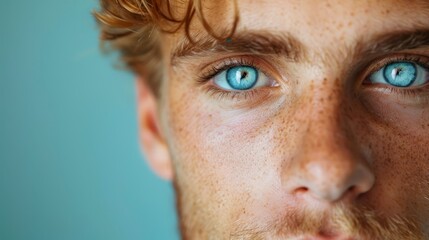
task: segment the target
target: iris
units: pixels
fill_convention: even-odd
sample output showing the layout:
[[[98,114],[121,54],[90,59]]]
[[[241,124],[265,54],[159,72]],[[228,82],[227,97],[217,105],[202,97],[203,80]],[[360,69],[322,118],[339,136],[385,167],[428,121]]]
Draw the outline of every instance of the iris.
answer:
[[[415,64],[408,62],[397,62],[386,65],[385,67],[383,75],[387,83],[397,87],[407,87],[411,85],[416,80],[417,74],[417,68]]]
[[[247,90],[253,87],[257,83],[258,77],[258,70],[253,67],[249,66],[237,66],[231,68],[227,70],[226,75],[226,79],[228,84],[235,90]]]

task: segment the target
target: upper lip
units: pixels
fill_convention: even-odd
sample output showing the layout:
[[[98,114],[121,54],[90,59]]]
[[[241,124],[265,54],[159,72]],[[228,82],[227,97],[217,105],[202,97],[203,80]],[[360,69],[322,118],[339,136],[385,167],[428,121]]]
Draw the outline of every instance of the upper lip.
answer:
[[[302,237],[298,237],[297,239],[302,240],[351,240],[362,239],[358,237],[353,237],[349,235],[333,230],[335,229],[327,228],[322,229],[324,230],[319,231],[319,233],[315,235],[311,234],[307,235],[303,235]]]
[[[321,236],[317,235],[315,236],[306,236],[302,238],[298,238],[301,240],[301,239],[304,240],[352,240],[355,238],[344,236]]]
[[[330,235],[325,234],[321,234],[306,236],[301,237],[303,238],[299,238],[299,239],[306,240],[352,240],[356,239],[356,238],[349,236],[343,235],[339,233],[337,235],[337,233],[335,234],[328,234]]]

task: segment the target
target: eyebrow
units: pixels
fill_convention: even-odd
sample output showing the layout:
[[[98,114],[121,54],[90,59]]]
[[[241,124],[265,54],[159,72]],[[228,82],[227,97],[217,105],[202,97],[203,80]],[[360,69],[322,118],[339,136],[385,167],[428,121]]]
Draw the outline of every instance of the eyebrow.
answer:
[[[289,34],[281,33],[281,34],[264,31],[242,31],[235,34],[230,38],[222,40],[218,40],[208,36],[200,37],[192,43],[185,38],[181,40],[171,56],[172,61],[182,58],[196,56],[204,56],[209,53],[236,53],[262,55],[281,55],[287,58],[297,60],[304,55],[304,47],[302,43]]]
[[[200,56],[206,56],[207,54],[222,53],[237,53],[259,55],[280,55],[294,61],[302,60],[306,55],[307,47],[292,35],[287,33],[276,33],[265,31],[242,31],[235,34],[231,39],[219,40],[213,38],[209,36],[202,36],[192,43],[184,37],[178,44],[171,56],[172,63],[181,58]],[[353,47],[347,47],[344,52],[348,52],[355,59],[359,59],[364,60],[371,56],[377,56],[389,53],[429,46],[429,29],[420,29],[410,31],[406,30],[384,33],[371,38],[359,39]]]
[[[369,40],[365,41],[361,40],[356,45],[356,52],[363,56],[372,55],[377,55],[384,54],[392,52],[397,52],[405,50],[410,50],[427,46],[429,46],[429,29],[420,29],[422,30],[404,31],[399,31],[387,33],[377,36]]]

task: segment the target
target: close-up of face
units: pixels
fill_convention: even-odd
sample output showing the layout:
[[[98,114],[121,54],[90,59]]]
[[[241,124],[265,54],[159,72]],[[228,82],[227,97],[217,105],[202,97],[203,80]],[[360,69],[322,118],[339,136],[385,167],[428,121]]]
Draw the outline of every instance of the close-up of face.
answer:
[[[267,1],[238,0],[203,2],[204,21],[193,20],[187,30],[161,34],[163,76],[156,94],[149,86],[147,76],[138,75],[137,88],[141,143],[150,166],[162,177],[172,181],[176,192],[178,214],[182,239],[429,239],[429,2],[392,0],[378,1],[317,1],[281,0]],[[176,7],[172,11],[186,11],[186,7]],[[229,33],[234,33],[225,38],[218,37]]]

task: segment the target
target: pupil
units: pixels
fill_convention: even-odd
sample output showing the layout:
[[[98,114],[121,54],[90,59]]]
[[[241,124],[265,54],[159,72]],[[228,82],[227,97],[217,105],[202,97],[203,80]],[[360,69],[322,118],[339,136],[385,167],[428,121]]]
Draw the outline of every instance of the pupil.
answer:
[[[245,79],[248,75],[248,74],[245,70],[243,73],[242,71],[241,78],[241,79]]]
[[[400,75],[403,70],[402,68],[397,68],[393,70],[392,74],[392,78],[396,78],[399,74]]]

